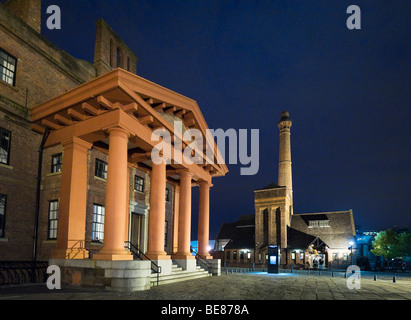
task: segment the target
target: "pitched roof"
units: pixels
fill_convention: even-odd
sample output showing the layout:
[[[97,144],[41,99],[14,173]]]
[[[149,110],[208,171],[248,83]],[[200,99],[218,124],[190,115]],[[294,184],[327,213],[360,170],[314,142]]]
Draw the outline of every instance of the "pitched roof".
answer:
[[[233,237],[231,239],[224,248],[227,249],[254,249],[255,242],[254,238],[255,232],[255,226],[253,225],[249,225],[247,226],[237,226],[234,231]]]

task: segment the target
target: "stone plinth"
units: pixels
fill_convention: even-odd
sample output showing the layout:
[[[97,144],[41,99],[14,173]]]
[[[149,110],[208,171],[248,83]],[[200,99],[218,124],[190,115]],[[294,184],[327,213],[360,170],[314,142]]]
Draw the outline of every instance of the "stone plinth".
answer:
[[[68,286],[72,285],[100,287],[100,288],[111,291],[126,292],[148,290],[150,287],[151,261],[116,261],[94,260],[85,259],[81,260],[49,259],[49,265],[56,265],[60,267],[61,271],[61,276],[62,286]]]

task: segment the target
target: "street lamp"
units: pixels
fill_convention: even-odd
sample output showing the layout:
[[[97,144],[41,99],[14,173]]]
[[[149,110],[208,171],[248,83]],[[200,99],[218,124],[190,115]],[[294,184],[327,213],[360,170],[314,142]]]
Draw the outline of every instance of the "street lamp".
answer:
[[[353,248],[354,242],[352,241],[349,242],[350,247],[349,248],[351,251],[351,265],[353,265]]]

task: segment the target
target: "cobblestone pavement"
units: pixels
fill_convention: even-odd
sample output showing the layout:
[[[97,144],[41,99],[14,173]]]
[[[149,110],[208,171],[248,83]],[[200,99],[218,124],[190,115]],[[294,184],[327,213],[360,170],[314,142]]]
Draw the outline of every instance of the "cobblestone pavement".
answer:
[[[376,282],[372,277],[361,277],[361,288],[350,290],[347,286],[347,280],[343,277],[334,277],[323,275],[283,274],[251,273],[237,274],[224,274],[218,277],[210,277],[169,284],[153,287],[149,290],[130,293],[129,294],[109,292],[97,289],[79,288],[64,288],[60,290],[48,290],[45,284],[38,285],[6,286],[0,287],[0,300],[221,300],[351,300],[411,300],[411,277],[398,277],[394,283],[392,277],[378,278]]]

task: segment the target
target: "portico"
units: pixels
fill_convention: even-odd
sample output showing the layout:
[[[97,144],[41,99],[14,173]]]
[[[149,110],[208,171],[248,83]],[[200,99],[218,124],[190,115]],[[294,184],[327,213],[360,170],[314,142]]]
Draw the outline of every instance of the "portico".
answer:
[[[32,129],[43,134],[48,128],[49,134],[44,148],[62,145],[63,151],[57,243],[51,255],[52,259],[89,259],[89,254],[84,243],[88,241],[85,230],[87,203],[87,155],[90,149],[97,149],[106,154],[108,158],[105,204],[104,236],[103,247],[98,253],[92,255],[92,260],[115,261],[132,261],[133,256],[123,243],[129,239],[130,220],[129,213],[128,171],[130,167],[143,168],[150,174],[149,208],[146,256],[159,263],[172,259],[193,261],[194,257],[190,251],[191,229],[191,206],[192,188],[199,186],[200,192],[198,237],[199,243],[199,253],[207,259],[211,258],[207,253],[209,222],[209,191],[214,177],[224,176],[228,170],[226,166],[215,161],[206,161],[206,143],[201,147],[204,163],[187,163],[183,161],[172,161],[178,154],[174,148],[177,139],[184,149],[192,142],[183,139],[182,133],[174,132],[173,121],[180,121],[184,130],[195,127],[206,136],[207,125],[196,102],[188,98],[121,69],[116,69],[57,97],[31,110]],[[176,187],[176,202],[174,206],[173,245],[177,249],[170,253],[165,252],[164,244],[166,183],[173,183]],[[159,142],[152,138],[153,131],[159,128],[167,130],[171,136],[170,147],[169,162],[155,163],[151,158],[152,151]],[[221,158],[217,148],[213,159]]]

